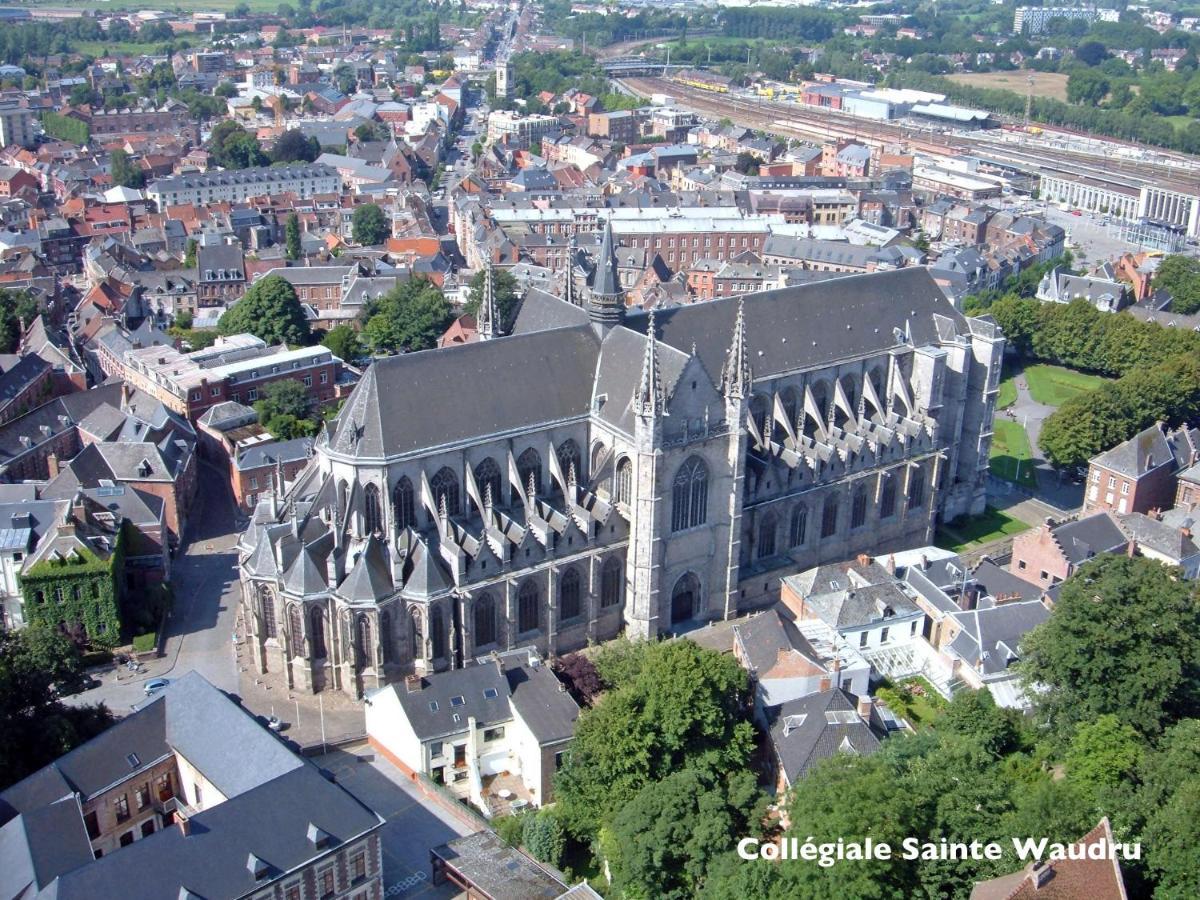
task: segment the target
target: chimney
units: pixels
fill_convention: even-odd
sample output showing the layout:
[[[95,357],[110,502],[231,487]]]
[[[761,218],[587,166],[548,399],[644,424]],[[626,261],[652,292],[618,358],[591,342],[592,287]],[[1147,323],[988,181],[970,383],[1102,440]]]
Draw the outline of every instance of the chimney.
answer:
[[[871,564],[871,557],[865,553],[860,553],[856,558],[858,565],[865,568]]]
[[[873,707],[873,699],[868,695],[864,694],[858,698],[857,709],[859,716],[869,723]]]
[[[824,692],[830,690],[832,687],[832,679],[828,676],[823,676],[819,682],[819,692]]]
[[[920,567],[922,571],[927,570],[930,564],[927,556],[923,554],[920,561]]]
[[[47,466],[50,479],[56,478],[60,471],[57,454],[52,452],[47,457]]]
[[[409,694],[421,691],[423,687],[423,681],[421,675],[410,675],[405,678],[406,689]]]
[[[886,569],[890,575],[895,575],[896,571],[896,562],[894,554],[890,554],[886,563]]]
[[[185,837],[190,836],[191,832],[190,820],[185,817],[180,817],[176,820],[181,834]]]
[[[1126,548],[1126,555],[1131,559],[1136,556],[1137,545],[1137,541],[1132,539],[1128,541]]]

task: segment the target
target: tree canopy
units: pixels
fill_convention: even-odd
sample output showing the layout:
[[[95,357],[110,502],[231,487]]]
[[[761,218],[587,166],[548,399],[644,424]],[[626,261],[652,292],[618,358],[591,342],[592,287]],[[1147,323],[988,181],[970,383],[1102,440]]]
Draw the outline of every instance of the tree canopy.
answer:
[[[112,716],[104,706],[67,707],[58,700],[58,692],[76,688],[81,678],[81,660],[78,652],[66,635],[46,625],[34,623],[19,631],[0,632],[0,789],[7,787],[97,734],[113,722]]]
[[[145,176],[143,171],[135,164],[131,160],[127,152],[121,149],[115,149],[111,155],[111,173],[114,185],[135,189],[141,189],[145,184]]]
[[[256,137],[233,120],[224,120],[216,125],[211,132],[208,148],[216,165],[231,169],[239,169],[269,165],[270,159],[263,151]]]
[[[335,356],[343,360],[352,362],[363,355],[364,350],[357,331],[351,325],[343,324],[330,329],[321,340],[322,344],[333,352]]]
[[[1162,260],[1153,277],[1154,288],[1164,290],[1171,296],[1171,309],[1176,312],[1190,314],[1200,309],[1200,260],[1189,256],[1179,255],[1169,255]]]
[[[310,339],[311,329],[294,287],[280,275],[269,275],[256,282],[246,291],[245,295],[223,314],[218,323],[218,331],[223,335],[250,333],[268,343],[304,344]]]
[[[1144,736],[1158,735],[1168,723],[1186,715],[1200,714],[1200,611],[1191,582],[1179,581],[1176,571],[1148,558],[1107,555],[1091,560],[1063,584],[1050,618],[1023,638],[1021,669],[1039,713],[1057,728],[1065,729],[1109,715]]]
[[[352,227],[352,237],[355,243],[365,246],[375,246],[383,243],[391,233],[389,223],[383,212],[377,205],[369,203],[358,206],[353,212],[351,221]]]
[[[272,163],[313,162],[320,154],[321,150],[319,142],[315,136],[309,137],[297,129],[289,129],[280,136],[269,154],[269,158]]]
[[[268,384],[259,391],[259,399],[254,405],[260,424],[278,440],[286,440],[315,435],[320,425],[306,387],[300,381],[292,379],[282,379]]]
[[[432,348],[453,319],[452,307],[437,285],[426,279],[418,277],[401,283],[387,294],[369,304],[366,311],[366,323],[363,330],[363,338],[369,347],[376,351],[420,350]]]

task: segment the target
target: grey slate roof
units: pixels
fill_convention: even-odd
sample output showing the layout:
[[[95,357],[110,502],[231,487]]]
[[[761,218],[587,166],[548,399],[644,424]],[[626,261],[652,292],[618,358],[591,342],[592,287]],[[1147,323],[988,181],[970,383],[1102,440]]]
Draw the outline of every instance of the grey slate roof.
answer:
[[[526,291],[510,329],[513,334],[522,334],[584,324],[588,322],[587,311],[582,307],[569,304],[560,298],[539,289],[533,288]]]
[[[425,676],[420,690],[410,692],[405,684],[396,684],[383,690],[394,690],[418,740],[426,741],[466,731],[468,717],[474,717],[478,728],[489,727],[511,721],[515,710],[541,744],[547,744],[570,739],[580,709],[546,664],[531,665],[524,654],[507,654],[498,660]]]
[[[770,738],[778,761],[790,783],[805,776],[815,764],[840,752],[874,753],[881,743],[869,726],[857,715],[855,703],[843,689],[835,688],[767,708]]]
[[[312,453],[313,438],[303,437],[286,441],[256,445],[238,455],[236,465],[238,469],[244,471],[265,466],[274,466],[277,462],[288,463],[308,458]]]
[[[824,565],[785,578],[788,586],[804,599],[806,606],[830,626],[836,628],[854,628],[876,624],[886,619],[904,619],[922,612],[900,587],[900,582],[878,563],[870,562],[864,566],[855,561]]]
[[[747,343],[752,355],[754,377],[758,380],[843,358],[885,350],[898,345],[893,330],[911,324],[912,343],[917,347],[938,340],[933,315],[941,315],[966,332],[965,318],[956,311],[924,268],[907,268],[899,270],[841,277],[744,296]],[[687,353],[694,343],[707,372],[720,373],[729,345],[737,312],[736,297],[656,310],[660,341]],[[645,334],[648,316],[641,311],[629,311],[625,325]]]
[[[1093,458],[1092,463],[1113,472],[1135,479],[1166,462],[1173,461],[1173,454],[1161,427],[1156,424],[1147,428],[1133,437]]]
[[[485,830],[450,841],[433,849],[432,853],[446,861],[493,900],[557,900],[567,889],[567,885],[554,874],[519,850],[508,845],[492,831]]]
[[[1128,544],[1128,539],[1115,518],[1109,512],[1100,512],[1085,518],[1068,522],[1053,529],[1053,534],[1062,548],[1066,559],[1071,563],[1077,565],[1098,554],[1122,550]]]
[[[798,652],[818,665],[820,657],[792,622],[780,616],[776,610],[771,609],[735,626],[733,632],[745,652],[752,674],[761,677],[768,674],[775,665],[781,652]]]
[[[376,536],[371,536],[360,556],[348,575],[338,587],[338,595],[350,602],[372,603],[390,596],[395,590],[392,580],[390,567],[381,541]]]
[[[1003,673],[1017,658],[1020,639],[1030,630],[1048,619],[1050,614],[1042,602],[1032,601],[1012,601],[987,608],[957,612],[954,616],[962,626],[962,630],[947,647],[983,675]]]
[[[616,296],[622,292],[618,271],[615,249],[615,243],[612,232],[611,219],[606,219],[596,259],[597,263],[591,286],[593,294],[604,296]]]
[[[80,807],[73,796],[68,796],[18,816],[0,828],[0,889],[6,897],[22,897],[31,896],[50,884],[58,874],[92,862],[93,854],[82,821]]]
[[[364,457],[398,454],[489,434],[587,415],[590,403],[598,340],[588,324],[572,327],[395,356],[371,364],[342,411],[330,443],[332,450]]]

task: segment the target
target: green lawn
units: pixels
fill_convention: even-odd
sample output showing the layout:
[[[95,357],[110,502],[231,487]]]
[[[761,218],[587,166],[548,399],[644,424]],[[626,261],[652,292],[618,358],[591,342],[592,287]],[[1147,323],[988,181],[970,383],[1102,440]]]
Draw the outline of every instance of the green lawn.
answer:
[[[132,645],[133,651],[140,653],[147,652],[155,649],[157,642],[157,634],[151,631],[150,633],[133,637]]]
[[[1031,446],[1024,428],[1017,422],[999,418],[994,423],[994,435],[991,450],[990,468],[992,473],[1002,479],[1014,482],[1031,489],[1037,489],[1036,476],[1032,456]]]
[[[1040,364],[1026,367],[1023,372],[1031,395],[1036,402],[1057,407],[1081,394],[1089,392],[1104,384],[1107,379],[1058,366]]]
[[[1000,410],[1010,407],[1016,402],[1018,395],[1014,376],[1010,374],[1002,379],[998,387],[998,392],[995,409]]]
[[[1032,526],[988,506],[984,513],[978,516],[958,519],[949,523],[943,523],[938,530],[935,539],[935,545],[956,552],[962,552],[1001,538],[1018,534]]]

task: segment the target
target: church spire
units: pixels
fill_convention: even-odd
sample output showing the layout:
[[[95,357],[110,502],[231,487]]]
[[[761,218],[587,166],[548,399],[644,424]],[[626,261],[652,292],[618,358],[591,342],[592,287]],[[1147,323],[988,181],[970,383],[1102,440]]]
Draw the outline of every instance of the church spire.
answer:
[[[477,316],[477,332],[480,340],[491,340],[497,336],[497,313],[495,299],[494,268],[489,260],[486,268],[483,294]]]
[[[741,401],[748,396],[752,379],[745,333],[744,302],[739,299],[732,344],[729,350],[722,375],[722,386],[727,399]]]
[[[598,252],[591,286],[589,306],[589,316],[595,328],[602,333],[623,322],[625,307],[625,299],[618,272],[618,263],[610,218],[605,223]]]
[[[649,314],[646,343],[640,381],[633,400],[635,415],[654,419],[661,413],[663,400],[657,348],[655,315],[652,309]]]

